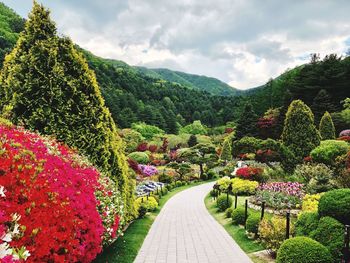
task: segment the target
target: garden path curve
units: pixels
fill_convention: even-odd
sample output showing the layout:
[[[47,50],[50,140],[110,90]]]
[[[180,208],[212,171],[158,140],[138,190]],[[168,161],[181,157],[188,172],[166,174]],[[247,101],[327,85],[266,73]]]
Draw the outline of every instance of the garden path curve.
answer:
[[[134,262],[135,263],[176,263],[197,262],[204,263],[208,262],[219,263],[250,263],[252,262],[218,222],[210,215],[205,206],[204,201],[205,197],[212,187],[214,183],[206,183],[183,191],[177,194],[166,203],[155,220]]]

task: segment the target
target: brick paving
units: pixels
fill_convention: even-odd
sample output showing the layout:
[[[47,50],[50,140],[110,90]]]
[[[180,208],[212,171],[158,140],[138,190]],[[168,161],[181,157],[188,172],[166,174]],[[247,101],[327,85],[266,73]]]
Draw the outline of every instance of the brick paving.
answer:
[[[212,187],[214,183],[209,183],[190,188],[177,194],[167,202],[154,222],[134,262],[135,263],[188,263],[197,262],[203,263],[210,262],[217,263],[253,263],[246,254],[245,254],[225,230],[209,213],[206,208],[204,202],[205,197]]]

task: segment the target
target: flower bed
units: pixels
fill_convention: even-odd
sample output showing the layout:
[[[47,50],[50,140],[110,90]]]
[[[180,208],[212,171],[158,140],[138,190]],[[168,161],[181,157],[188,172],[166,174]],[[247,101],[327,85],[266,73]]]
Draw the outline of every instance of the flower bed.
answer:
[[[255,203],[261,204],[261,202],[265,202],[267,206],[277,209],[282,209],[289,208],[287,209],[297,208],[301,208],[302,199],[305,194],[303,190],[303,184],[295,182],[273,182],[271,183],[261,184],[258,188],[255,197],[251,200]]]
[[[27,258],[26,262],[91,262],[102,249],[102,244],[109,244],[116,237],[122,215],[121,202],[113,182],[103,176],[83,158],[67,147],[47,138],[15,127],[0,125],[0,237],[0,257],[1,261],[10,262],[14,260]]]

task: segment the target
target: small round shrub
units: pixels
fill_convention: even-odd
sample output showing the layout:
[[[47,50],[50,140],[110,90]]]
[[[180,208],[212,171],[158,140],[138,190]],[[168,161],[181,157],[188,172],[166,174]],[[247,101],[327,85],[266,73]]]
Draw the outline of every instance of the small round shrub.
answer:
[[[142,203],[142,205],[141,203],[138,209],[138,214],[139,218],[143,218],[146,214],[148,210],[146,204]]]
[[[316,230],[319,222],[319,216],[317,212],[304,212],[299,215],[298,219],[295,224],[295,232],[297,236],[309,236],[312,232]]]
[[[233,208],[231,207],[229,208],[227,208],[225,212],[225,216],[228,218],[231,218],[232,216]]]
[[[312,164],[306,163],[308,164],[305,164],[297,165],[293,175],[294,175],[305,183],[308,183],[311,179],[316,177],[317,176],[323,175],[323,177],[332,177],[333,175],[333,171],[326,165],[322,163]]]
[[[331,254],[335,262],[340,262],[342,254],[342,249],[344,242],[344,226],[337,220],[331,217],[326,216],[320,219],[317,229],[313,232],[310,237],[321,243],[323,245],[327,247]]]
[[[320,146],[316,147],[315,149],[311,151],[311,156],[314,161],[330,165],[334,165],[336,157],[346,154],[349,150],[350,147],[348,143],[344,141],[336,140],[327,140],[321,142]]]
[[[237,207],[237,208],[233,210],[232,215],[232,223],[235,225],[244,225],[245,223],[245,208],[243,207]],[[249,212],[248,215],[249,217]]]
[[[210,191],[210,196],[213,197],[217,197],[218,195],[218,191],[213,189],[213,190]]]
[[[183,181],[176,181],[175,185],[177,186],[175,187],[181,187],[183,185],[182,182]]]
[[[168,189],[165,187],[163,187],[162,190],[162,194],[165,195],[168,193]]]
[[[262,216],[258,213],[256,213],[248,216],[246,223],[246,230],[250,233],[252,233],[256,235],[258,234],[258,230],[261,217]]]
[[[328,263],[332,262],[331,256],[327,248],[318,242],[310,238],[306,237],[296,237],[284,241],[279,250],[278,250],[276,263]]]
[[[217,206],[219,210],[219,211],[223,212],[224,211],[228,208],[232,206],[232,202],[233,202],[231,197],[229,196],[228,200],[226,194],[222,194],[218,197],[217,202]]]
[[[340,189],[334,190],[327,192],[321,196],[318,207],[320,216],[329,216],[334,218],[344,224],[350,224],[350,188],[346,188],[344,189]]]
[[[148,153],[142,152],[133,152],[129,154],[128,157],[132,159],[138,163],[141,164],[148,164],[150,160],[148,155],[146,154]]]

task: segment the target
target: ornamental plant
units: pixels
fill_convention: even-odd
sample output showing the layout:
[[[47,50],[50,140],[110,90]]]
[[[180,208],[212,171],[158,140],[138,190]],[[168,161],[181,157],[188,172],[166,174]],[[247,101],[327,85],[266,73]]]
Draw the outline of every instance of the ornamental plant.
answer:
[[[258,167],[243,167],[238,169],[237,168],[236,175],[235,173],[236,177],[238,177],[243,179],[259,181],[261,176],[263,172],[263,169]]]
[[[55,135],[58,140],[73,148],[78,149],[79,153],[88,157],[89,161],[109,176],[117,183],[125,205],[127,218],[131,220],[134,214],[132,181],[129,177],[127,164],[124,153],[122,141],[118,134],[116,126],[109,111],[105,105],[94,72],[90,70],[84,57],[77,49],[69,38],[63,38],[58,35],[55,23],[51,20],[49,11],[41,5],[34,1],[33,9],[26,21],[25,27],[12,51],[6,57],[0,76],[0,111],[11,121],[33,131],[37,131],[47,135]]]
[[[251,195],[255,193],[259,185],[259,183],[255,181],[249,181],[238,178],[233,178],[232,180],[231,178],[232,186],[232,192],[233,194],[244,195]]]
[[[259,203],[265,201],[266,205],[277,209],[290,208],[299,208],[301,205],[303,196],[305,194],[303,190],[304,185],[300,183],[296,182],[274,182],[270,183],[265,183],[260,185],[255,196],[255,200]]]
[[[311,194],[307,194],[303,197],[302,204],[302,211],[305,212],[316,212],[318,211],[318,207],[319,201],[321,197],[321,194],[315,194],[309,195]]]
[[[30,255],[26,261],[30,262],[91,262],[102,249],[102,244],[114,237],[119,229],[119,219],[123,216],[121,200],[116,191],[115,183],[111,181],[101,183],[102,178],[97,170],[86,160],[67,147],[52,140],[13,126],[0,125],[0,186],[2,190],[0,200],[0,214],[11,216],[17,214],[20,218],[16,221],[21,226],[22,234],[13,238],[10,246],[17,251],[23,251],[24,246]]]
[[[319,145],[320,141],[320,135],[314,124],[314,116],[310,108],[304,103],[300,100],[294,100],[290,105],[287,112],[283,130],[282,137],[283,144],[291,149],[294,153],[297,158],[301,159],[309,155],[310,152]]]
[[[322,141],[323,140],[328,140],[335,139],[335,128],[333,123],[332,118],[328,111],[326,111],[322,117],[319,125],[319,129]]]
[[[142,175],[146,177],[148,177],[158,174],[158,171],[156,167],[151,165],[147,165],[139,164],[138,167],[139,171],[140,170]]]

